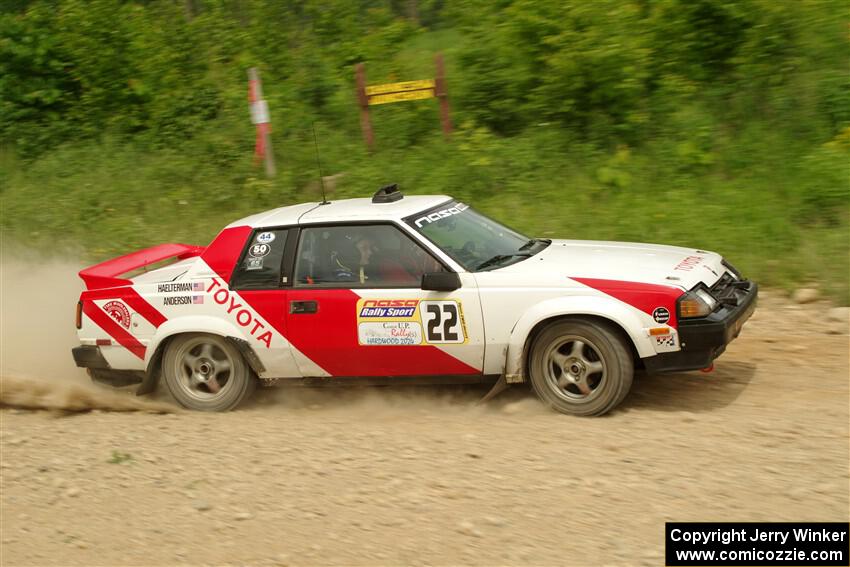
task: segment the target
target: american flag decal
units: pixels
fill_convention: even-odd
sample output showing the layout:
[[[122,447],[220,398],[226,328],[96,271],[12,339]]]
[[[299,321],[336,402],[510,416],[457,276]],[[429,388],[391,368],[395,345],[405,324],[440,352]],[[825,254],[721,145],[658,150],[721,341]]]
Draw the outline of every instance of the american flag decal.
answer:
[[[192,304],[203,304],[204,302],[204,296],[202,295],[195,295],[193,296],[192,297]]]
[[[203,291],[204,289],[204,283],[202,282],[194,282],[193,285],[193,291]]]

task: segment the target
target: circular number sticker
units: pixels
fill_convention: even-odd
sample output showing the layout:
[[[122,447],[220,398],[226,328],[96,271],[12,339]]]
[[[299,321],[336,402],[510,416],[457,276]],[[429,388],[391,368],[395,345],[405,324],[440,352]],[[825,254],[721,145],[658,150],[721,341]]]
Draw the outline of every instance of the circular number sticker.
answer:
[[[265,244],[271,243],[275,238],[274,233],[270,232],[262,232],[257,235],[256,239],[256,243]]]
[[[249,255],[253,257],[258,258],[265,257],[270,251],[270,246],[267,244],[255,244],[250,247],[249,251]]]

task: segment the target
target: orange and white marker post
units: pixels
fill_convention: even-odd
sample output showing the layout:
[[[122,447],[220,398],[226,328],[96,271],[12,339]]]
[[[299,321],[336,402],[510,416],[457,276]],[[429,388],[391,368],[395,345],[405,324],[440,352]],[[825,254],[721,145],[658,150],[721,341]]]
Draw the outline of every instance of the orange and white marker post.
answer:
[[[271,129],[269,111],[267,102],[262,97],[262,87],[257,68],[250,68],[248,72],[249,80],[249,98],[252,122],[256,125],[255,162],[261,159],[265,161],[265,170],[268,177],[276,176],[276,170],[270,135]]]

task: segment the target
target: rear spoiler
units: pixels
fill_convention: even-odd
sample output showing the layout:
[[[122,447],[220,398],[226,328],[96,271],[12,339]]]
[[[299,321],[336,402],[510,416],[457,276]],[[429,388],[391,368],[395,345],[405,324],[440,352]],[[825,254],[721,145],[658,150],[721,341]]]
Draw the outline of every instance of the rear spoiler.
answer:
[[[203,247],[172,243],[155,246],[118,257],[87,268],[78,273],[83,280],[89,290],[127,285],[131,284],[130,280],[117,277],[128,272],[159,262],[173,258],[184,259],[198,256],[206,249]]]

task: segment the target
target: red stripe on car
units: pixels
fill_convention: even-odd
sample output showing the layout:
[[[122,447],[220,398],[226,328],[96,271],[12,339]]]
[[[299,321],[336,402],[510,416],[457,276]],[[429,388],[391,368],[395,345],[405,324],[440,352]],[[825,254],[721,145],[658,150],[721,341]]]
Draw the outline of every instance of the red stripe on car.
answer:
[[[114,320],[102,309],[98,305],[91,301],[83,301],[83,311],[89,318],[122,346],[127,349],[140,359],[144,360],[146,347],[122,327]]]
[[[153,326],[157,328],[168,320],[167,318],[151,304],[135,291],[131,289],[129,293],[124,298],[125,302],[132,308],[150,322]]]
[[[676,300],[685,292],[674,286],[669,286],[627,281],[587,278],[573,277],[571,279],[604,293],[628,304],[650,315],[659,307],[666,308],[669,312],[669,319],[666,324],[677,329]]]
[[[119,288],[91,290],[82,292],[81,298],[84,302],[99,299],[114,299],[123,301],[136,312],[149,321],[153,326],[157,328],[168,320],[166,317],[150,303],[141,296],[136,290],[131,287],[123,287]]]
[[[246,241],[252,230],[248,225],[224,229],[206,249],[201,256],[202,260],[221,277],[223,281],[228,283]]]

